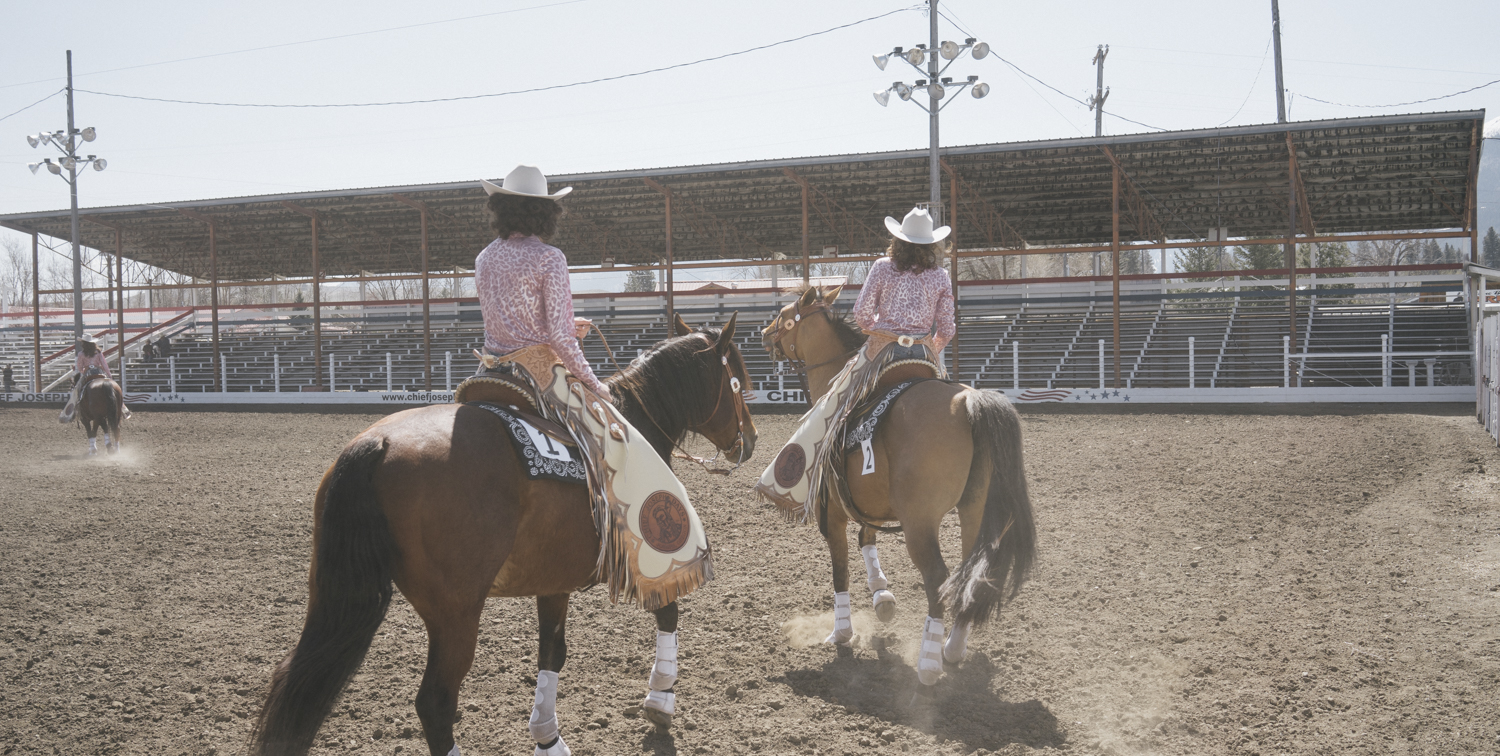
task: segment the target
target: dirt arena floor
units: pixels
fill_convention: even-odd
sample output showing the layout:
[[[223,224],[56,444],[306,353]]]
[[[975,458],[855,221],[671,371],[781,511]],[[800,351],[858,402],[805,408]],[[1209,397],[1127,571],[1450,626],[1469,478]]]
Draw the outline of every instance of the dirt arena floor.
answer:
[[[718,579],[684,601],[678,721],[660,733],[636,715],[653,652],[651,617],[636,608],[610,606],[598,588],[574,597],[559,713],[574,754],[1474,754],[1500,754],[1500,453],[1464,411],[1269,413],[1138,409],[1118,415],[1025,411],[1027,465],[1040,531],[1040,568],[1011,608],[972,638],[968,662],[945,676],[930,699],[916,697],[915,648],[925,602],[899,536],[882,536],[882,557],[901,605],[896,620],[882,626],[870,612],[856,553],[856,650],[845,659],[820,642],[833,623],[829,565],[815,527],[791,526],[749,495],[750,484],[793,427],[791,416],[761,416],[758,458],[727,481],[678,465],[715,548]],[[56,424],[54,410],[0,410],[0,751],[4,754],[241,754],[272,667],[294,644],[303,620],[312,492],[326,466],[373,415],[137,413],[118,457],[85,458],[82,432]],[[317,739],[317,753],[420,754],[426,752],[412,705],[425,657],[425,631],[399,596],[363,667]],[[478,659],[462,693],[459,741],[467,754],[526,754],[536,648],[534,603],[495,599],[485,612]],[[953,565],[959,530],[951,522],[944,541]]]

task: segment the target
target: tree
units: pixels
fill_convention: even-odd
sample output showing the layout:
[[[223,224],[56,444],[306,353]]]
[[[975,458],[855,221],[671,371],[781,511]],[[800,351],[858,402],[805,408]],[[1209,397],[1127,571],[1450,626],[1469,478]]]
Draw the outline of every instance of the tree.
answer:
[[[1122,275],[1150,274],[1155,272],[1154,262],[1151,252],[1147,250],[1127,250],[1120,253],[1121,261],[1120,271]]]
[[[1175,257],[1178,270],[1184,272],[1195,273],[1212,272],[1220,269],[1220,249],[1215,247],[1182,248],[1176,252]]]
[[[623,291],[630,292],[649,292],[657,290],[656,279],[654,271],[642,269],[628,271]]]
[[[1482,261],[1488,267],[1500,269],[1500,234],[1497,234],[1496,230],[1492,225],[1484,237],[1482,246],[1483,254]]]
[[[1261,244],[1235,247],[1233,254],[1234,263],[1239,269],[1248,270],[1272,270],[1285,268],[1285,253],[1282,245],[1270,244]],[[1246,276],[1250,278],[1257,278],[1265,276]]]
[[[21,242],[13,237],[4,237],[3,242],[4,257],[0,261],[0,301],[11,306],[22,306],[29,305],[31,301],[31,261],[29,251],[25,250]]]

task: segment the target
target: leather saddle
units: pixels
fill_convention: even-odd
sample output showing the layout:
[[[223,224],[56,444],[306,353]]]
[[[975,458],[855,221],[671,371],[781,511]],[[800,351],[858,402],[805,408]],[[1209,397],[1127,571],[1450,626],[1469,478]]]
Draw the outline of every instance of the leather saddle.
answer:
[[[871,392],[872,396],[903,382],[940,378],[940,369],[932,360],[930,352],[924,344],[914,344],[909,347],[895,345],[892,361],[881,371]]]
[[[542,417],[539,412],[537,399],[523,381],[510,375],[508,371],[486,371],[467,379],[456,388],[454,399],[456,403],[480,402],[498,405],[530,424],[555,441],[570,447],[578,447],[572,436],[564,426]]]

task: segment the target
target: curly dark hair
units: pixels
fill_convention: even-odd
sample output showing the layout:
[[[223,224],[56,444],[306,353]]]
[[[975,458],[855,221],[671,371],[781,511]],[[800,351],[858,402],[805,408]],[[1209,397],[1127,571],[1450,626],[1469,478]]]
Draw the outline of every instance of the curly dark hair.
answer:
[[[92,342],[84,341],[80,339],[77,343],[78,344],[78,348],[86,357],[93,357],[98,351],[97,345]]]
[[[559,218],[564,214],[562,204],[550,199],[497,193],[489,195],[487,206],[491,214],[491,226],[500,238],[507,238],[516,233],[536,236],[544,240],[550,239],[557,231]]]
[[[947,251],[947,242],[937,242],[926,244],[917,244],[893,237],[887,251],[897,271],[902,272],[910,271],[919,273],[939,266],[939,255]]]

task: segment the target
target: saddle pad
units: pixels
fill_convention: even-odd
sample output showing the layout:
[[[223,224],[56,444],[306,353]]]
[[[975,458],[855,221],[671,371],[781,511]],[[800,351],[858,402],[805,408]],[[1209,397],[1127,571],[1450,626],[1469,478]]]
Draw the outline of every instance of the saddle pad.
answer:
[[[525,418],[518,412],[485,402],[467,402],[464,404],[489,411],[504,421],[517,451],[525,461],[527,478],[532,480],[546,479],[569,483],[584,484],[588,481],[576,444],[559,443],[553,436],[538,427],[542,420]]]
[[[921,380],[909,380],[892,387],[872,403],[868,402],[854,410],[846,426],[847,430],[844,435],[843,449],[847,452],[859,447],[868,440],[872,439],[881,419],[899,396]]]

